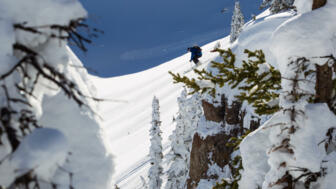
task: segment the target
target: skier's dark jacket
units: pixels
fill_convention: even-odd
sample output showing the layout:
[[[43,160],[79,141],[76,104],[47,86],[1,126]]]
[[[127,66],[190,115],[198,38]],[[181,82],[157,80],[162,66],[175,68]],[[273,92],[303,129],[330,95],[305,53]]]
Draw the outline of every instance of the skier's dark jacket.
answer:
[[[191,59],[189,60],[193,60],[194,58],[198,58],[197,59],[201,57],[202,55],[202,51],[200,47],[198,46],[195,46],[188,48],[188,51],[192,52],[191,53]]]

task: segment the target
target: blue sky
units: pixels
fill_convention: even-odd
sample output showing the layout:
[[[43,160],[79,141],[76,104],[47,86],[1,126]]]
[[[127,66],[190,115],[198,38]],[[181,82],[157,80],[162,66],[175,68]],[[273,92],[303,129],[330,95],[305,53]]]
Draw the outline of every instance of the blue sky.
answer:
[[[225,36],[229,34],[232,13],[234,1],[228,0],[128,0],[80,0],[89,13],[89,24],[104,31],[104,34],[93,40],[93,44],[88,45],[89,49],[88,53],[82,53],[78,49],[73,48],[84,64],[92,74],[104,77],[118,76],[142,71],[163,63],[185,53],[187,47],[195,44],[202,45]],[[256,14],[260,12],[259,7],[261,0],[244,0],[240,1],[242,10],[246,19],[250,19],[251,14]],[[221,13],[222,8],[227,8],[226,13]]]

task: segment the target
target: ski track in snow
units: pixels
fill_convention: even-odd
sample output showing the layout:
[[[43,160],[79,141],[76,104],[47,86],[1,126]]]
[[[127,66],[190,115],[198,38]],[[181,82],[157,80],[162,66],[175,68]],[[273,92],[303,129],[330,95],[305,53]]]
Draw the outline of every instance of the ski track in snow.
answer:
[[[159,99],[162,125],[161,128],[165,154],[168,153],[170,145],[168,138],[172,131],[175,129],[172,120],[178,109],[176,100],[182,89],[182,85],[173,84],[172,76],[168,74],[168,70],[183,75],[184,71],[190,69],[191,63],[189,63],[190,54],[189,53],[182,56],[145,71],[118,77],[108,78],[99,78],[91,75],[91,78],[97,89],[97,97],[105,99],[113,99],[105,101],[100,104],[100,114],[103,119],[103,125],[110,151],[114,156],[115,169],[112,186],[116,184],[123,189],[127,189],[142,188],[141,176],[147,180],[147,173],[149,166],[149,159],[148,155],[149,149],[149,133],[152,109],[151,103],[154,95]],[[208,44],[202,47],[203,55],[199,60],[205,64],[200,66],[203,68],[219,55],[210,52],[219,40],[223,44],[227,44],[228,38],[224,38]],[[192,77],[194,73],[190,72],[185,75]]]
[[[115,183],[118,185],[123,182],[126,181],[138,171],[146,166],[150,162],[150,158],[148,154],[147,154],[145,158],[137,162],[132,166],[125,172],[119,175],[121,176],[116,179],[115,178]],[[163,145],[163,152],[166,154],[168,152],[169,148],[169,143],[167,143]]]

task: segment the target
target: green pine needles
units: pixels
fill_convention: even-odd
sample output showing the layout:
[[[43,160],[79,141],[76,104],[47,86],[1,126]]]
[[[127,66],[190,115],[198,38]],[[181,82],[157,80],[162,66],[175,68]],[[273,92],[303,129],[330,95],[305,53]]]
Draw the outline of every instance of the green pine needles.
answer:
[[[246,61],[242,61],[241,66],[237,66],[235,56],[231,50],[216,49],[215,51],[219,53],[223,60],[222,63],[213,61],[211,67],[215,69],[216,73],[211,72],[204,69],[200,70],[195,69],[194,71],[197,75],[197,79],[188,77],[175,74],[170,71],[169,72],[173,77],[175,83],[183,83],[192,90],[190,94],[196,93],[194,92],[208,93],[215,97],[216,91],[215,86],[222,87],[225,85],[229,85],[232,89],[236,88],[240,90],[240,94],[236,95],[236,98],[243,102],[246,101],[254,107],[257,114],[261,115],[274,113],[279,110],[278,100],[279,94],[281,78],[280,72],[268,63],[266,63],[265,56],[262,50],[251,51],[246,49],[243,53],[247,54],[248,60]],[[211,85],[201,85],[205,82],[213,84]]]

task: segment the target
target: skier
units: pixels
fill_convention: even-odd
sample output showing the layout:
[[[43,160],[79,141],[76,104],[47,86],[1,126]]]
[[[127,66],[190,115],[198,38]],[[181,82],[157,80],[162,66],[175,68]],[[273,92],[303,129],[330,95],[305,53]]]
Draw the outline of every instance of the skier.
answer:
[[[190,47],[187,49],[189,53],[190,51],[191,53],[191,57],[190,62],[192,61],[196,64],[200,63],[199,62],[199,60],[198,60],[202,55],[202,49],[198,46],[192,46],[194,47]]]

